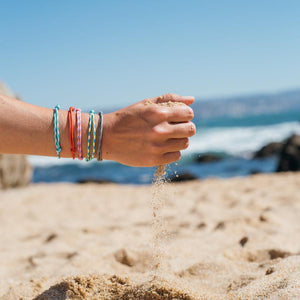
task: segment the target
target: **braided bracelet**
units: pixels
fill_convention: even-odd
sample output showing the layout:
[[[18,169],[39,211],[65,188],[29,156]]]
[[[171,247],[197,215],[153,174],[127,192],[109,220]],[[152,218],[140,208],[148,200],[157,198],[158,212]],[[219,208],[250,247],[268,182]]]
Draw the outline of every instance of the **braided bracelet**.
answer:
[[[57,158],[60,158],[61,147],[60,146],[59,126],[59,116],[58,111],[60,108],[60,106],[58,105],[56,105],[54,111],[54,137],[56,150]]]
[[[75,109],[74,107],[70,107],[68,113],[69,130],[69,136],[71,148],[72,158],[75,159],[75,146],[74,141],[73,124],[73,118],[72,113]]]
[[[94,110],[91,110],[89,114],[89,122],[88,135],[87,150],[87,154],[86,161],[88,161],[92,160],[95,154],[95,146],[96,132],[95,123],[94,114]],[[93,127],[93,148],[92,155],[90,155],[90,147],[91,131],[91,127]]]
[[[103,128],[103,112],[100,111],[99,114],[99,127],[98,125],[99,135],[98,142],[97,159],[98,161],[102,161],[102,147],[101,142],[102,144]]]
[[[76,109],[76,115],[77,131],[77,145],[78,159],[81,160],[83,159],[82,152],[81,143],[81,109]]]

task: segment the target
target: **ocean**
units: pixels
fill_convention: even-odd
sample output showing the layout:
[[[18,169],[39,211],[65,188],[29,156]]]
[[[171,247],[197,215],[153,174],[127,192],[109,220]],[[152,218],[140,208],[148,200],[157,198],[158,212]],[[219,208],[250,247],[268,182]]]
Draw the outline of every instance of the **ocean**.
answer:
[[[275,109],[280,103],[270,101],[270,106],[266,105],[263,109],[253,111],[253,100],[239,100],[245,109],[236,110],[237,98],[232,99],[204,101],[198,101],[194,106],[195,115],[194,122],[197,128],[197,134],[190,139],[190,146],[187,150],[183,151],[181,161],[168,165],[167,172],[169,177],[187,173],[201,179],[212,177],[218,177],[227,178],[237,176],[245,176],[255,173],[270,173],[275,171],[278,163],[278,157],[274,156],[263,159],[252,159],[254,152],[270,142],[282,141],[293,134],[300,134],[300,91],[299,100],[292,103],[291,107],[287,107],[288,97],[284,100],[285,110]],[[29,159],[34,167],[33,182],[77,182],[91,180],[100,180],[124,184],[151,184],[155,168],[139,168],[125,166],[115,162],[105,161],[100,163],[96,161],[88,162],[69,159],[62,159],[30,156]],[[203,154],[217,154],[224,158],[220,161],[205,163],[196,162],[196,157]],[[211,110],[211,105],[219,108]],[[279,97],[277,93],[273,98]]]

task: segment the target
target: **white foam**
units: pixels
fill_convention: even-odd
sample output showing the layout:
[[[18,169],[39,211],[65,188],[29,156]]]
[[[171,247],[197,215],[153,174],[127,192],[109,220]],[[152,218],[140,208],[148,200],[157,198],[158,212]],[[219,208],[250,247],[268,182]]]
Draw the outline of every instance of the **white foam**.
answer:
[[[250,153],[257,150],[266,144],[272,142],[278,142],[285,139],[294,133],[296,134],[300,134],[300,122],[287,122],[278,124],[265,126],[243,127],[214,128],[201,130],[201,128],[197,128],[197,134],[191,138],[190,146],[185,154],[204,152],[225,152],[234,155],[239,155],[246,156]]]

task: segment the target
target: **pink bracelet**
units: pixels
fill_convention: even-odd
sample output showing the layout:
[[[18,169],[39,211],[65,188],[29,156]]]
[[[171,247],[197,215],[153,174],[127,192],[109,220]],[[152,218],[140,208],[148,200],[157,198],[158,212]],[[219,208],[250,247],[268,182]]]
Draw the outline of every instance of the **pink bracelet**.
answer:
[[[76,109],[76,113],[77,129],[77,145],[78,159],[81,160],[83,159],[81,145],[81,109]]]

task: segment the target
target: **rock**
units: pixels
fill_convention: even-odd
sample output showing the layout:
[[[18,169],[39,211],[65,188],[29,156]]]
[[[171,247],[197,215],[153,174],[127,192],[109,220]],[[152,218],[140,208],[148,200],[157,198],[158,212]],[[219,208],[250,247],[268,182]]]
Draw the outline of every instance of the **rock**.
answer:
[[[0,155],[0,188],[7,188],[24,186],[30,183],[32,178],[32,168],[25,155],[1,154]],[[7,87],[0,83],[0,94],[6,95],[8,96],[18,98],[10,91],[9,91]]]
[[[242,238],[239,242],[242,247],[246,246],[245,245],[248,241],[248,236],[247,238],[246,236]]]
[[[300,169],[300,136],[298,135],[293,135],[289,138],[288,138],[283,147],[279,155],[279,161],[278,166],[276,171],[278,172],[293,171],[299,171]]]
[[[264,158],[269,157],[275,155],[279,155],[283,147],[284,143],[285,142],[272,142],[262,147],[261,149],[254,153],[253,157],[254,159],[259,158]]]
[[[172,182],[179,182],[183,181],[194,180],[199,179],[196,176],[191,173],[187,172],[179,174],[178,174],[171,177],[168,179]]]
[[[198,154],[200,155],[196,155],[194,161],[198,163],[207,163],[220,161],[224,159],[225,158],[221,156],[216,154]]]
[[[32,168],[28,161],[24,155],[20,155],[0,154],[0,188],[4,189],[5,188],[17,187],[24,186],[28,185],[31,181],[32,175]]]
[[[261,171],[256,169],[251,169],[253,170],[250,170],[249,174],[252,175],[254,175],[262,173]]]
[[[94,183],[98,184],[102,184],[113,183],[113,181],[108,180],[104,179],[88,178],[85,178],[78,180],[77,183],[82,184]]]

